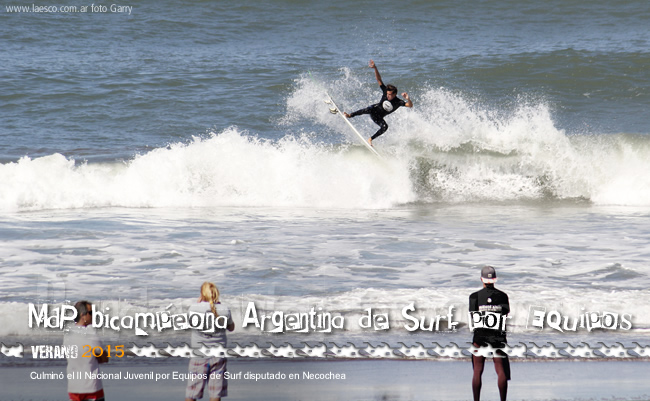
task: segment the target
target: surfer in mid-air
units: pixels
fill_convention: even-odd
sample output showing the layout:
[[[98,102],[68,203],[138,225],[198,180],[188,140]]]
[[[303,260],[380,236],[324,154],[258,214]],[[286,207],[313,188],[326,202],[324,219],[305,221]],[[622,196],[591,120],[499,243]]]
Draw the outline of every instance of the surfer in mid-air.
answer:
[[[388,125],[384,119],[384,117],[393,112],[402,106],[409,107],[413,107],[413,103],[406,92],[401,95],[407,100],[405,101],[397,97],[397,88],[392,85],[384,85],[380,74],[373,60],[369,60],[369,67],[374,69],[376,79],[383,92],[381,100],[377,103],[349,114],[343,113],[346,118],[351,118],[363,114],[370,114],[371,120],[381,127],[372,137],[368,139],[368,143],[372,146],[372,141],[383,134],[388,129]]]

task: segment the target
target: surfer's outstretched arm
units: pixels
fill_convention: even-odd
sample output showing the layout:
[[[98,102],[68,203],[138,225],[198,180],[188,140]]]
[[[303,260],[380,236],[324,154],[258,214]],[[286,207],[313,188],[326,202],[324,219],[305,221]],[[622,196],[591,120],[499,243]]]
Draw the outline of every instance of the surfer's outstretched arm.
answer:
[[[375,75],[375,77],[380,87],[384,85],[380,74],[373,60],[370,60],[369,63],[369,67],[374,69]]]
[[[408,101],[406,101],[404,106],[407,107],[413,107],[413,103],[409,96],[405,91],[403,94],[402,92],[402,97],[403,97]]]

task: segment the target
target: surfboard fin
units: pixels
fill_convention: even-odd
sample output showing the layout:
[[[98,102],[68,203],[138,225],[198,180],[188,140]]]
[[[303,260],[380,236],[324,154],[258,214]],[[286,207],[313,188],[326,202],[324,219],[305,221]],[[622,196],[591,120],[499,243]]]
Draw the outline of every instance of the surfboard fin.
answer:
[[[339,113],[337,112],[339,111],[335,108],[330,108],[329,111],[330,109],[330,113],[335,114]]]

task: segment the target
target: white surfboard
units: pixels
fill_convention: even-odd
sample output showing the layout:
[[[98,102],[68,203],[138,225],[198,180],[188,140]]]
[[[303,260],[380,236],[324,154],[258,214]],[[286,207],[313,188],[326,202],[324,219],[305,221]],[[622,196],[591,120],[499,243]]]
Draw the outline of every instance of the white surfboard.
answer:
[[[362,136],[349,120],[349,119],[344,116],[342,111],[338,107],[330,95],[326,92],[328,99],[326,102],[334,107],[329,110],[334,114],[338,114],[350,127],[355,134],[359,138],[360,142],[364,144],[366,148],[379,158],[383,157],[368,143],[367,139]]]

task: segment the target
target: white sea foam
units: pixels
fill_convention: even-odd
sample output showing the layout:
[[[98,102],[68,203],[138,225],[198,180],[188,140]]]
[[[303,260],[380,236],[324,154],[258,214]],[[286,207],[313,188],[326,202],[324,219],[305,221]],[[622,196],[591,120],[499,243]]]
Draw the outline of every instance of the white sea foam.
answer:
[[[327,129],[330,140],[357,144],[342,120],[330,114],[327,106],[322,103],[323,89],[313,81],[304,79],[287,101],[287,114],[283,122],[289,134],[277,141],[263,140],[234,127],[187,143],[178,143],[143,154],[123,163],[78,163],[59,154],[32,159],[26,156],[17,162],[0,165],[0,211],[117,207],[181,207],[214,206],[331,208],[387,208],[410,202],[459,202],[558,199],[582,199],[605,205],[650,205],[650,175],[642,173],[650,169],[650,141],[641,136],[621,135],[608,136],[568,135],[555,127],[548,107],[543,104],[529,104],[523,101],[510,111],[498,112],[444,89],[426,89],[417,96],[415,109],[400,110],[388,117],[391,129],[374,143],[386,157],[385,162],[377,159],[362,148],[327,144],[313,135],[296,135],[289,132],[304,119]],[[375,125],[362,116],[353,121],[365,132],[374,132]],[[350,78],[343,81],[340,97],[359,87],[356,80]],[[361,107],[366,100],[342,102],[346,107]]]
[[[507,201],[527,199],[585,199],[597,204],[616,205],[650,205],[650,178],[641,172],[650,169],[650,141],[645,136],[569,134],[555,127],[551,108],[542,101],[519,100],[509,107],[496,108],[447,89],[426,87],[411,95],[416,100],[414,109],[400,110],[386,118],[392,128],[375,142],[377,147],[394,156],[409,160],[411,184],[420,201],[466,202],[471,201]],[[301,118],[325,125],[332,131],[341,132],[347,140],[355,141],[339,118],[332,117],[320,101],[325,83],[320,84],[306,78],[297,81],[295,91],[287,100],[288,114],[287,123],[294,123]],[[347,71],[344,78],[331,84],[331,91],[342,99],[340,106],[344,109],[356,109],[376,101],[378,90],[373,85],[363,87],[358,78]],[[352,121],[365,132],[372,133],[376,128],[369,118],[357,117]]]
[[[259,140],[232,128],[204,139],[198,138],[187,144],[176,144],[141,155],[123,164],[77,164],[59,154],[33,159],[25,157],[16,163],[10,163],[0,166],[0,207],[4,210],[30,210],[105,207],[284,206],[341,208],[382,208],[415,200],[410,187],[406,163],[395,159],[383,164],[371,154],[343,149],[335,150],[288,136],[277,143]]]

